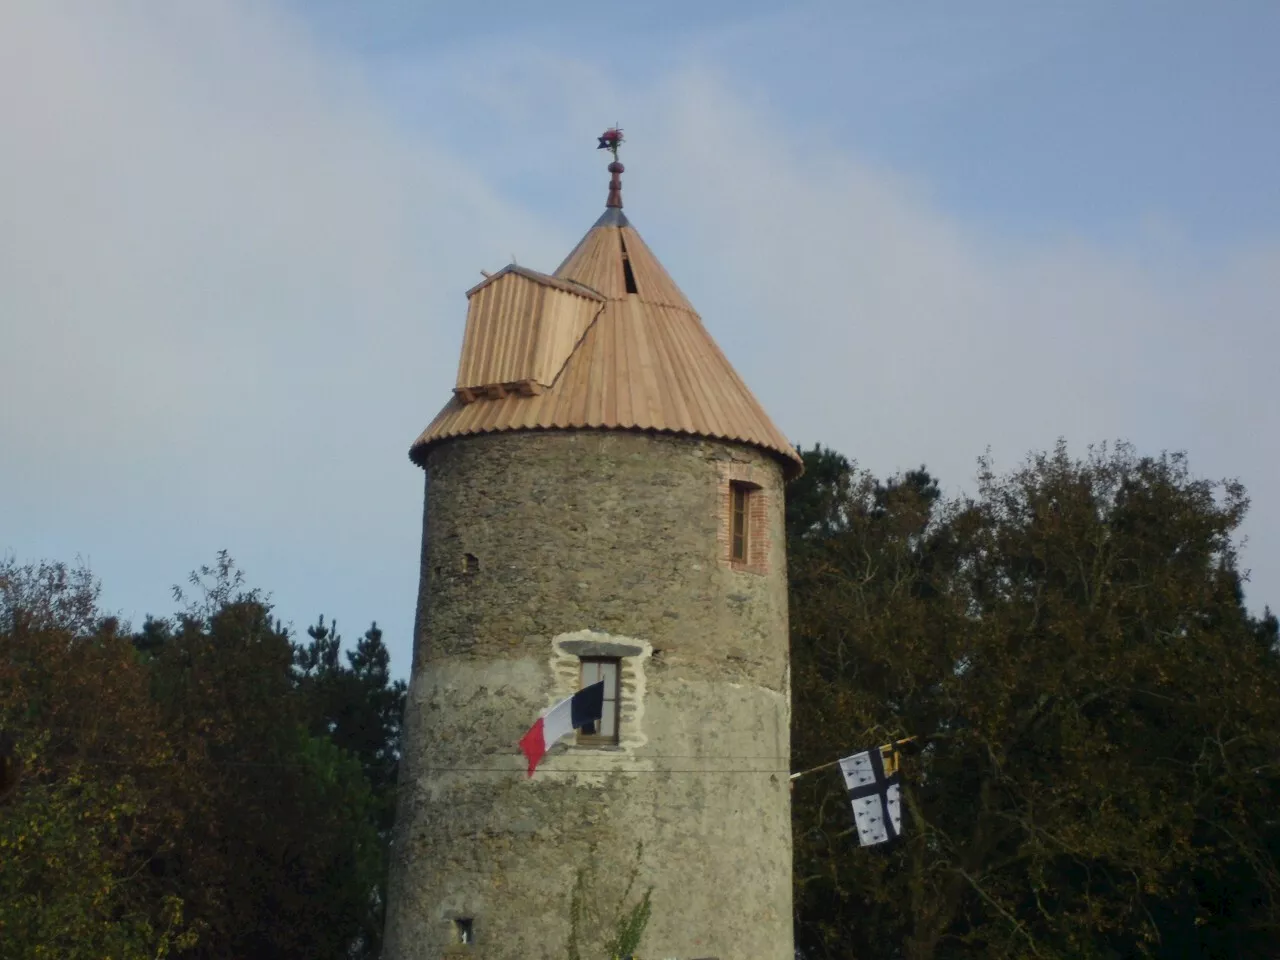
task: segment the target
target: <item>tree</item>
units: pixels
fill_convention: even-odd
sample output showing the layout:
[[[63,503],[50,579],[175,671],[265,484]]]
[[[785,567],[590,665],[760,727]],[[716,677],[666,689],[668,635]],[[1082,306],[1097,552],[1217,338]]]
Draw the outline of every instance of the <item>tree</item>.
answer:
[[[337,678],[343,699],[336,724],[310,728],[314,707],[293,668],[295,646],[262,593],[251,588],[225,551],[173,592],[183,608],[173,619],[148,618],[136,634],[98,609],[99,584],[82,565],[0,563],[0,957],[201,957],[345,958],[376,955],[386,863],[383,827],[394,779],[402,685],[389,681],[387,652],[375,625],[349,657],[351,668],[337,668],[337,635],[323,648],[322,665]]]
[[[850,484],[855,481],[855,469],[847,458],[833,450],[816,443],[810,451],[801,451],[805,466],[804,473],[790,483],[786,491],[785,518],[790,550],[794,552],[806,542],[825,540],[844,527],[847,522],[842,510],[850,503]]]
[[[348,654],[346,666],[339,660],[342,642],[335,622],[327,627],[323,615],[307,631],[311,642],[294,644],[295,679],[303,701],[307,727],[314,737],[326,737],[357,761],[371,789],[372,818],[379,838],[377,880],[370,894],[362,943],[367,955],[376,956],[380,950],[386,898],[386,878],[391,832],[394,820],[401,724],[406,693],[405,683],[390,679],[390,656],[375,621]]]
[[[1002,957],[1174,956],[1176,938],[1214,925],[1212,897],[1238,900],[1233,934],[1257,956],[1274,956],[1277,882],[1273,809],[1277,795],[1275,757],[1280,751],[1280,677],[1267,638],[1274,628],[1244,611],[1232,537],[1248,507],[1242,487],[1194,480],[1182,456],[1139,457],[1125,446],[1072,461],[1062,446],[1001,477],[984,464],[976,499],[943,503],[923,469],[883,485],[851,467],[837,479],[824,530],[793,557],[792,603],[797,764],[814,766],[840,753],[915,734],[926,744],[919,756],[905,761],[906,840],[890,849],[857,849],[839,777],[804,777],[795,791],[798,939],[811,956]]]
[[[0,957],[155,958],[192,946],[200,925],[183,923],[183,900],[159,889],[142,870],[151,850],[163,848],[175,824],[169,810],[151,802],[165,776],[170,751],[149,696],[147,675],[115,620],[101,617],[96,606],[100,587],[86,568],[54,563],[21,566],[9,559],[0,565],[0,727],[8,744],[8,769],[13,776],[0,815]]]
[[[179,771],[169,784],[171,804],[183,814],[171,853],[156,858],[155,868],[208,926],[193,956],[345,957],[366,933],[370,891],[375,888],[380,867],[373,798],[358,759],[324,735],[308,732],[306,704],[294,685],[292,641],[259,591],[249,590],[231,558],[223,552],[216,563],[191,575],[198,594],[172,624],[155,623],[138,645],[154,649],[153,688],[163,724],[173,743]],[[175,588],[175,598],[186,601],[184,592]]]
[[[407,687],[403,681],[390,679],[390,654],[374,621],[342,664],[339,657],[342,642],[335,623],[327,627],[322,614],[315,625],[306,630],[311,642],[293,646],[298,687],[306,703],[309,730],[315,735],[328,734],[336,744],[357,757],[375,793],[381,797],[394,791],[400,752],[400,730]],[[392,807],[383,812],[389,817]]]

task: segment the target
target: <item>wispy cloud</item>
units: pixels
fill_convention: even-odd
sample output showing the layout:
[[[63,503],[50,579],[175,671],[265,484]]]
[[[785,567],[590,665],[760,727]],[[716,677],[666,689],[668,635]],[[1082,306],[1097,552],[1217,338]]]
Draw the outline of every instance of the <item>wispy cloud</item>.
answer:
[[[1145,449],[1186,448],[1200,473],[1239,476],[1258,493],[1250,527],[1257,602],[1276,598],[1280,582],[1280,508],[1265,493],[1280,457],[1272,440],[1280,413],[1263,368],[1280,344],[1272,316],[1280,291],[1280,249],[1228,250],[1211,264],[1181,248],[1175,229],[1118,244],[1084,236],[1029,245],[941,208],[924,181],[903,177],[744,96],[713,66],[690,64],[625,84],[601,60],[571,60],[509,43],[486,54],[390,66],[324,47],[296,24],[248,4],[217,4],[159,13],[153,5],[63,6],[30,1],[0,11],[0,180],[10,188],[0,211],[0,501],[6,505],[5,543],[23,555],[86,552],[107,581],[107,598],[136,616],[168,607],[165,585],[227,545],[293,617],[380,618],[400,669],[407,669],[417,561],[421,483],[404,450],[447,397],[461,334],[465,288],[512,253],[533,266],[552,268],[603,204],[605,174],[589,138],[616,118],[628,129],[626,209],[774,417],[796,441],[832,444],[881,473],[925,462],[953,486],[967,486],[976,456],[989,446],[1006,465],[1063,434],[1074,444],[1123,436]]]
[[[86,551],[130,613],[167,610],[166,583],[227,545],[294,615],[311,616],[317,607],[388,619],[407,633],[415,584],[420,478],[404,456],[410,441],[443,398],[455,360],[462,295],[480,264],[512,249],[554,249],[550,230],[504,200],[446,147],[430,142],[383,110],[356,62],[330,59],[295,27],[239,4],[211,4],[162,13],[150,5],[5,5],[0,30],[0,181],[9,187],[0,220],[0,302],[5,348],[0,354],[0,423],[7,546],[25,552]]]

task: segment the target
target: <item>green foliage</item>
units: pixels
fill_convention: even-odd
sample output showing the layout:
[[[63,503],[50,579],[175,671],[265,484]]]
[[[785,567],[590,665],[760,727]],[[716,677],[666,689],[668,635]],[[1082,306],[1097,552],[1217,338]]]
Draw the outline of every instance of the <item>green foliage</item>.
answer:
[[[389,666],[390,656],[375,621],[357,643],[355,649],[347,652],[347,665],[340,663],[341,640],[335,623],[326,627],[323,615],[307,632],[311,643],[293,645],[296,683],[305,703],[307,727],[316,735],[328,735],[336,744],[358,758],[365,775],[383,803],[380,813],[380,829],[389,830],[394,813],[393,794],[398,770],[400,733],[406,690],[404,681],[391,681]]]
[[[274,620],[262,593],[243,588],[243,577],[225,554],[190,580],[199,593],[171,627],[153,628],[152,635],[166,637],[153,654],[154,689],[164,722],[183,761],[184,773],[171,784],[170,800],[184,813],[172,853],[155,865],[183,894],[191,911],[206,919],[208,928],[193,956],[338,957],[360,951],[374,936],[369,904],[382,867],[375,800],[359,759],[323,731],[308,730],[312,706],[293,672],[295,649],[288,633]]]
[[[361,941],[365,954],[376,957],[380,949],[386,898],[385,882],[391,832],[394,820],[401,723],[407,686],[401,681],[390,680],[389,654],[375,621],[342,663],[340,657],[342,643],[335,624],[326,626],[323,615],[307,632],[311,642],[293,644],[294,679],[304,706],[304,723],[313,736],[327,739],[356,760],[370,788],[371,820],[377,832],[376,844],[369,851],[376,880],[365,904]]]
[[[603,877],[599,874],[596,848],[591,846],[585,861],[576,873],[574,886],[570,896],[570,932],[567,951],[568,960],[592,960],[596,957],[604,957],[610,960],[629,960],[638,949],[651,915],[651,887],[647,888],[640,897],[629,905],[638,876],[643,853],[643,844],[637,844],[634,862],[619,885],[617,877]]]
[[[802,451],[805,468],[804,473],[787,487],[785,512],[789,549],[793,552],[807,540],[822,540],[837,531],[845,521],[842,511],[849,498],[849,484],[855,479],[852,464],[845,456],[816,444],[811,451]]]
[[[185,606],[173,620],[150,618],[133,637],[97,609],[98,585],[88,573],[58,564],[0,565],[0,732],[16,744],[21,776],[0,795],[0,958],[12,957],[202,957],[345,958],[376,956],[381,932],[381,891],[386,867],[384,830],[398,752],[399,722],[385,717],[403,705],[403,686],[390,683],[385,645],[374,627],[338,672],[346,700],[333,729],[313,722],[326,709],[293,669],[295,646],[259,591],[246,589],[243,576],[225,552],[174,595]],[[4,773],[19,769],[7,758]]]
[[[33,782],[0,817],[0,958],[38,958],[151,960],[194,945],[196,933],[183,927],[181,899],[166,896],[153,911],[133,893],[121,842],[126,823],[140,812],[141,793],[128,778],[105,783],[73,773],[53,782]],[[49,745],[47,739],[41,743],[27,741],[24,760],[34,766]]]
[[[1210,952],[1227,944],[1212,929],[1228,911],[1235,945],[1221,955],[1274,956],[1279,886],[1274,820],[1280,740],[1280,678],[1267,624],[1244,610],[1232,536],[1248,506],[1241,487],[1195,480],[1181,457],[1140,458],[1126,446],[1073,461],[1061,447],[1002,477],[984,465],[977,498],[944,503],[923,469],[881,485],[853,468],[825,481],[825,518],[793,518],[792,594],[795,762],[800,768],[831,760],[831,753],[917,734],[926,748],[906,764],[907,837],[890,849],[858,849],[840,778],[816,776],[799,780],[794,796],[798,939],[808,957],[993,957],[1178,956],[1188,941]]]
[[[643,893],[640,900],[636,903],[619,919],[614,935],[606,944],[606,952],[610,960],[628,960],[639,947],[651,915],[651,888]]]
[[[193,946],[201,924],[184,922],[182,898],[153,886],[140,870],[147,849],[160,843],[173,822],[165,809],[151,807],[150,800],[168,755],[148,693],[147,679],[128,640],[117,633],[117,623],[96,614],[97,584],[84,568],[70,569],[61,564],[18,565],[10,560],[0,565],[0,728],[13,745],[19,780],[7,790],[0,809],[0,958],[157,958]]]

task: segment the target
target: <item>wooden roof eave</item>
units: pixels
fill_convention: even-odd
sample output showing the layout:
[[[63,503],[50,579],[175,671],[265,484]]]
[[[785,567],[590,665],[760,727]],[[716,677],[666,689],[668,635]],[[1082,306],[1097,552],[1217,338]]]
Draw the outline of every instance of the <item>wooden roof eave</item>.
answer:
[[[410,461],[425,470],[428,450],[447,442],[487,434],[499,433],[572,431],[577,432],[588,430],[606,432],[619,432],[647,433],[695,439],[705,439],[751,447],[774,457],[782,468],[785,482],[791,482],[804,474],[803,460],[795,449],[784,451],[749,440],[719,436],[711,436],[703,432],[643,426],[625,427],[598,426],[578,427],[535,424],[531,425],[514,424],[501,426],[479,426],[444,432],[428,437],[430,426],[410,448],[408,454]],[[436,419],[441,419],[455,402],[451,401]]]

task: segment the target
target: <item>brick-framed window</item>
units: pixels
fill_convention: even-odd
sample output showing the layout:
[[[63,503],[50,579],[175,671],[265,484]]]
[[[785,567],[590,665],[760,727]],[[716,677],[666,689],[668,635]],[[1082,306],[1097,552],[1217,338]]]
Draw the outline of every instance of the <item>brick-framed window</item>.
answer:
[[[761,483],[765,478],[750,464],[734,463],[721,466],[719,491],[720,519],[719,547],[721,554],[721,561],[735,570],[754,573],[764,573],[768,570],[770,547],[769,523],[770,493]]]
[[[584,728],[578,731],[577,743],[583,745],[616,745],[619,741],[619,679],[621,671],[621,657],[608,657],[586,656],[580,660],[580,689],[603,680],[605,684],[603,714],[600,723],[591,730]]]
[[[737,563],[748,563],[750,556],[750,537],[751,501],[756,489],[745,481],[730,481],[730,561]]]

